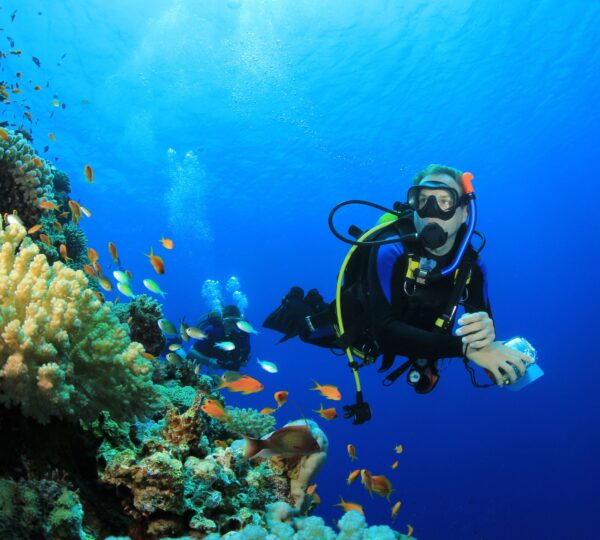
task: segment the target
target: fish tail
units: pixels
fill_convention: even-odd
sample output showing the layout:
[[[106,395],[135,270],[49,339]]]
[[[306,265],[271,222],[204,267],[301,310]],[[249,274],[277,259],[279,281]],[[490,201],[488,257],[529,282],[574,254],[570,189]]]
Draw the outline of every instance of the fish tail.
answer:
[[[242,435],[246,442],[246,447],[244,455],[245,459],[250,459],[257,454],[263,449],[264,445],[262,440],[258,439],[254,439],[244,435]]]
[[[315,387],[310,389],[311,390],[320,390],[320,386],[318,382],[317,381],[313,379],[313,383],[315,384]]]

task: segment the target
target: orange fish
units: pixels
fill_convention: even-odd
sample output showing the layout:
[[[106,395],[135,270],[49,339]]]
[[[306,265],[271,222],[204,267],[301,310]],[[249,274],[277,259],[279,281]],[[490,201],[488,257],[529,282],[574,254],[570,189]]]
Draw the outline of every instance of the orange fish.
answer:
[[[63,232],[63,228],[60,222],[56,221],[54,222],[54,226],[58,232]]]
[[[105,276],[100,276],[98,280],[102,288],[106,291],[111,291],[112,289],[112,284],[109,279]]]
[[[104,302],[104,298],[102,294],[98,291],[94,290],[91,292],[102,302]]]
[[[152,265],[154,269],[159,275],[163,275],[165,273],[164,262],[160,256],[154,255],[152,246],[150,254],[144,254],[149,258]]]
[[[397,502],[396,502],[392,508],[391,513],[391,517],[392,521],[395,520],[396,517],[401,507],[401,502],[399,501]]]
[[[395,446],[394,449],[397,454],[402,454],[403,452],[403,445],[401,444],[399,444]]]
[[[84,167],[84,174],[86,179],[89,183],[93,183],[94,179],[94,173],[92,167],[88,164],[87,163]]]
[[[262,414],[266,415],[274,413],[277,409],[270,407],[264,407],[264,408],[260,410],[260,414]]]
[[[39,238],[43,242],[48,246],[50,247],[52,246],[51,242],[49,238],[46,234],[42,233]]]
[[[314,493],[317,487],[317,484],[315,483],[313,484],[311,484],[306,490],[306,494],[311,495]]]
[[[350,473],[347,479],[347,484],[349,485],[354,481],[355,481],[358,476],[360,475],[361,471],[360,469],[356,469]]]
[[[4,140],[8,140],[10,136],[9,135],[8,131],[3,128],[0,128],[0,138]]]
[[[350,458],[353,461],[357,459],[356,454],[356,449],[353,444],[348,444],[347,447],[347,451]]]
[[[373,488],[372,481],[372,476],[370,472],[365,469],[361,469],[361,482],[369,492],[370,496],[372,497]]]
[[[141,352],[141,356],[145,358],[145,359],[152,360],[156,360],[157,358],[157,357],[147,352],[143,352],[142,354]]]
[[[287,400],[289,393],[288,391],[279,391],[275,392],[274,397],[277,403],[278,407],[278,408],[284,405],[287,401]]]
[[[389,501],[389,498],[392,491],[395,491],[392,486],[389,480],[383,475],[378,475],[376,476],[372,476],[371,479],[373,491],[379,495],[385,498]]]
[[[391,466],[391,467],[393,470],[397,469],[399,463],[397,459]]]
[[[44,164],[42,160],[37,156],[33,158],[32,161],[35,166],[39,168],[42,168]]]
[[[88,248],[87,251],[88,257],[91,263],[93,264],[97,261],[99,260],[99,256],[97,252],[92,248]]]
[[[316,390],[320,392],[322,396],[328,399],[338,401],[342,399],[341,393],[337,387],[332,385],[321,385],[317,382],[313,380],[315,387],[309,390]]]
[[[346,502],[340,495],[341,502],[334,505],[335,506],[341,506],[345,513],[346,512],[353,510],[357,511],[362,514],[364,515],[364,511],[362,506],[360,504],[351,502]]]
[[[215,439],[217,440],[214,440],[214,445],[220,448],[227,448],[228,446],[227,442],[219,439]]]
[[[167,238],[161,237],[161,239],[160,241],[163,246],[165,248],[170,250],[174,248],[174,244],[173,240]]]
[[[406,536],[409,538],[411,537],[414,530],[414,528],[409,524],[407,524],[407,531],[408,531]]]
[[[43,209],[48,210],[60,211],[59,210],[59,208],[53,203],[49,201],[41,201],[38,206]]]
[[[34,85],[34,90],[38,91],[42,90],[42,87],[38,85],[36,85],[35,87]]]
[[[201,405],[200,409],[211,417],[215,418],[220,421],[229,421],[231,418],[229,414],[225,410],[220,402],[214,399],[208,399]]]
[[[132,279],[132,273],[128,270],[126,270],[125,273],[128,277],[130,279]]]
[[[311,496],[315,505],[319,505],[321,502],[319,495],[315,492],[311,495]]]
[[[226,388],[233,392],[240,392],[245,395],[258,392],[264,390],[264,385],[257,380],[247,375],[245,375],[234,381],[227,381],[221,378],[221,382],[217,389],[218,390]]]
[[[27,232],[29,234],[33,234],[41,229],[43,225],[41,224],[37,224],[28,229]]]
[[[14,88],[13,90],[12,88],[12,93],[17,94],[21,93],[21,89],[19,88]]]
[[[69,199],[68,204],[74,216],[79,217],[81,217],[81,209],[79,204],[75,201],[71,199]]]
[[[331,420],[337,418],[337,412],[335,408],[332,408],[324,409],[321,403],[319,410],[315,410],[312,412],[317,412],[321,417],[327,420]]]
[[[96,272],[98,276],[101,276],[103,273],[101,266],[98,261],[94,261],[93,265],[92,265]]]
[[[108,246],[109,252],[113,260],[116,264],[119,264],[119,260],[118,256],[117,249],[114,243],[109,241]]]
[[[91,277],[95,278],[97,277],[96,274],[95,270],[88,264],[87,264],[83,266],[83,271],[88,275]]]
[[[48,136],[51,141],[55,142],[56,140],[56,139],[53,133],[49,133]]]
[[[61,243],[59,247],[59,251],[61,255],[66,262],[72,261],[72,260],[67,254],[67,249],[66,245]]]

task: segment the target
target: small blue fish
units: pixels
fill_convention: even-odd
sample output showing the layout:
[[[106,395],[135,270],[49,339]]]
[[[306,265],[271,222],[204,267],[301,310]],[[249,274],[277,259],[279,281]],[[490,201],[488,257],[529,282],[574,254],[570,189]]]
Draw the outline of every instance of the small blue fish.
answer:
[[[260,366],[263,369],[268,372],[273,374],[278,372],[278,367],[274,363],[267,361],[263,361],[257,358],[257,362]]]
[[[224,341],[226,342],[218,342],[214,344],[215,347],[225,351],[233,351],[235,348],[235,344],[229,341]]]

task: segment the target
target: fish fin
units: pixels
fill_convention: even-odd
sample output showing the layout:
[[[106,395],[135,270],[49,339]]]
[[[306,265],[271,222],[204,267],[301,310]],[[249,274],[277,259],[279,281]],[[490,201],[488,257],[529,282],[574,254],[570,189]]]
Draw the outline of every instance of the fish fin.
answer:
[[[320,386],[318,382],[317,381],[313,379],[313,384],[314,382],[315,386],[314,388],[310,388],[310,390],[320,390]]]

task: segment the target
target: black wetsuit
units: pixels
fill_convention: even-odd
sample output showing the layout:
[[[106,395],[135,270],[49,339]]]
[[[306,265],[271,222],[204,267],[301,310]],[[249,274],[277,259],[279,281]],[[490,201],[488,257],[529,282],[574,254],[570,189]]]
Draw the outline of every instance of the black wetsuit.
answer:
[[[237,370],[247,364],[250,353],[250,335],[236,327],[236,322],[243,319],[237,318],[227,318],[223,319],[215,317],[202,319],[198,322],[197,326],[207,334],[208,338],[204,340],[199,340],[194,343],[193,349],[202,356],[214,360],[218,369]],[[216,346],[216,343],[231,341],[235,347],[233,350],[229,351],[224,350]]]
[[[460,337],[433,331],[436,319],[446,310],[454,285],[452,274],[425,286],[417,286],[413,295],[409,295],[404,289],[409,250],[415,260],[424,257],[437,261],[436,268],[446,268],[454,258],[462,238],[463,228],[457,236],[455,244],[449,253],[443,256],[435,256],[418,243],[395,243],[374,247],[370,253],[367,274],[367,293],[371,335],[376,339],[380,354],[430,359],[462,357],[462,341]],[[470,280],[463,295],[465,312],[485,311],[492,317],[490,304],[487,294],[486,272],[482,262],[480,258],[473,266]],[[340,346],[333,328],[329,325],[320,327],[310,334],[299,334],[303,341],[323,347],[332,348]],[[335,301],[329,305],[327,319],[335,322]]]
[[[446,308],[454,285],[452,275],[424,286],[416,286],[413,296],[406,293],[404,285],[408,261],[407,249],[411,250],[414,259],[422,256],[437,262],[436,268],[445,268],[450,264],[458,248],[459,237],[452,250],[444,256],[435,256],[419,245],[395,243],[377,247],[371,257],[368,275],[368,284],[371,320],[374,334],[383,353],[415,358],[437,359],[442,358],[462,357],[462,342],[460,337],[433,331],[436,320]],[[487,293],[486,271],[480,258],[473,266],[470,280],[463,295],[465,312],[486,311],[491,318],[491,308]],[[411,292],[409,285],[406,289]]]

